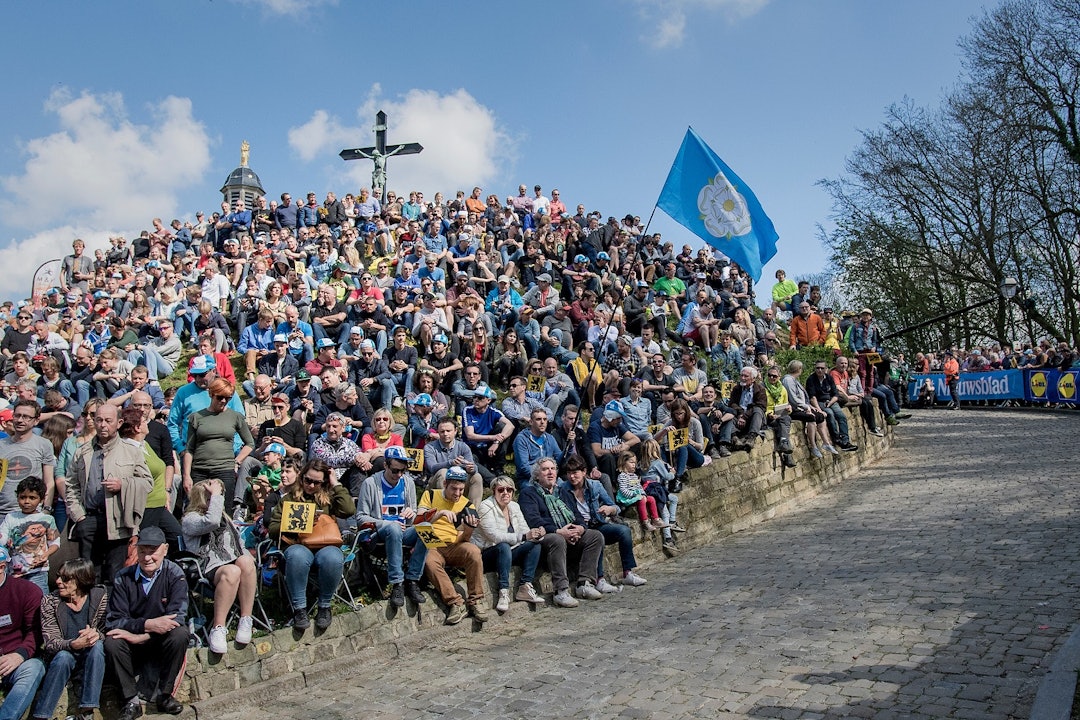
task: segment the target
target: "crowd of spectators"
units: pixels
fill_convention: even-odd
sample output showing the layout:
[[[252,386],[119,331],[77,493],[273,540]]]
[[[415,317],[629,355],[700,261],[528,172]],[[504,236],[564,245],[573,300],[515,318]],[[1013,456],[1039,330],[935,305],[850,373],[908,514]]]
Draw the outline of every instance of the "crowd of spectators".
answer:
[[[487,619],[480,569],[497,571],[497,612],[510,609],[510,563],[524,566],[513,600],[544,604],[531,582],[541,557],[553,574],[556,605],[568,608],[641,583],[624,511],[633,512],[645,532],[660,532],[665,552],[678,552],[678,495],[691,469],[758,444],[771,426],[782,463],[792,467],[791,421],[804,421],[813,455],[851,449],[848,414],[880,435],[875,407],[890,426],[902,419],[895,395],[871,361],[881,342],[869,309],[856,319],[816,313],[820,295],[779,275],[771,308],[757,310],[751,278],[728,259],[645,233],[638,216],[608,217],[522,184],[511,197],[460,191],[452,198],[370,193],[256,200],[251,210],[240,200],[190,222],[156,220],[131,243],[119,236],[91,254],[79,239],[63,262],[59,282],[41,300],[3,307],[6,412],[0,458],[7,458],[7,481],[0,490],[0,520],[19,512],[54,520],[47,542],[78,541],[80,557],[112,588],[100,634],[65,638],[82,664],[97,642],[132,676],[130,648],[152,638],[166,656],[180,640],[186,608],[169,594],[157,615],[130,590],[133,585],[172,587],[176,551],[195,552],[223,603],[241,607],[236,642],[251,641],[253,567],[237,528],[280,544],[293,628],[309,627],[309,592],[316,594],[316,628],[326,629],[344,560],[339,546],[306,546],[282,513],[285,501],[312,504],[347,530],[369,528],[387,553],[390,605],[425,601],[417,585],[426,575],[447,608],[446,623]],[[776,367],[781,344],[852,349],[856,360],[818,366],[803,385],[800,366]],[[40,582],[47,555],[7,565],[10,582]],[[418,539],[417,522],[449,524],[447,541],[431,547]],[[226,653],[225,612],[215,612],[208,643],[212,652]],[[464,568],[469,590],[463,598],[446,578],[447,565]],[[167,712],[178,711],[163,683],[148,696]],[[621,568],[606,571],[600,550],[618,544]],[[125,683],[125,719],[137,717],[138,699]],[[8,535],[16,548],[30,525],[23,522]],[[777,314],[794,313],[787,329]],[[41,651],[27,645],[24,662]]]

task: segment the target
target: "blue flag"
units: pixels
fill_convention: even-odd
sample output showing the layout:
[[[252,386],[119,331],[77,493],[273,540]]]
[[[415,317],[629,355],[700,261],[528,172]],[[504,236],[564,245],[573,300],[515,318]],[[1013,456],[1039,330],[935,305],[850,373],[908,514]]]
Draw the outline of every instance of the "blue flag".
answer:
[[[778,236],[771,221],[750,189],[692,129],[688,129],[658,201],[657,206],[690,231],[734,261],[756,281],[760,278],[763,266],[775,255]]]

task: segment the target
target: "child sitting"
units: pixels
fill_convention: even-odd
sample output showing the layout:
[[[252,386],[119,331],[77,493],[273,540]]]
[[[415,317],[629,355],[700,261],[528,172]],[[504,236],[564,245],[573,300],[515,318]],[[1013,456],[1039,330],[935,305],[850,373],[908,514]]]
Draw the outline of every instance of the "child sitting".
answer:
[[[674,468],[662,459],[659,442],[648,438],[642,445],[642,464],[646,469],[642,477],[642,484],[646,494],[655,498],[660,511],[660,516],[663,521],[669,523],[670,527],[662,528],[663,548],[669,554],[678,549],[671,531],[685,532],[685,528],[679,525],[676,519],[676,513],[679,500],[677,493],[671,490],[676,477]]]
[[[59,533],[52,516],[41,511],[40,507],[46,493],[44,482],[40,478],[27,477],[18,484],[16,491],[19,509],[8,514],[0,525],[0,544],[9,550],[11,557],[10,573],[16,577],[21,577],[38,585],[46,595],[49,591],[48,583],[49,559],[60,547]]]
[[[619,472],[617,483],[618,487],[616,499],[618,503],[624,507],[634,505],[645,530],[649,532],[669,527],[668,523],[660,520],[655,499],[645,493],[640,478],[637,474],[637,459],[632,451],[624,451],[619,455],[617,465]]]

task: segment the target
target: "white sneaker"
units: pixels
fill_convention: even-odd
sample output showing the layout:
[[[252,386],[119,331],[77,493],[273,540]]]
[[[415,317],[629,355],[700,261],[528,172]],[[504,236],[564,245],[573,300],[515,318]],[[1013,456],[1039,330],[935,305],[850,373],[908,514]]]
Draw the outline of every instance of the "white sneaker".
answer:
[[[235,639],[238,644],[246,644],[250,643],[252,639],[253,619],[250,615],[239,618]]]
[[[536,593],[535,589],[531,583],[523,583],[519,586],[514,600],[543,605],[546,602],[544,598]]]
[[[839,451],[831,444],[824,444],[824,449],[831,454],[835,455],[839,455]]]
[[[602,593],[597,589],[591,581],[585,581],[577,587],[577,593],[578,598],[589,600],[597,600],[603,597]]]
[[[554,595],[554,604],[559,607],[568,608],[578,607],[579,603],[578,600],[571,596],[568,588]]]
[[[645,585],[648,581],[632,571],[628,571],[623,578],[623,584],[634,587]]]
[[[392,401],[392,407],[396,408],[403,407],[404,403],[403,399],[399,396],[395,396]]]
[[[713,460],[713,458],[709,455],[705,455],[703,458],[703,466],[707,466],[711,464]]]
[[[495,608],[497,612],[504,613],[509,610],[510,602],[509,590],[504,588],[498,591],[498,599]]]
[[[602,593],[616,593],[621,592],[621,587],[609,583],[606,578],[600,578],[596,585],[596,589]]]
[[[216,654],[222,655],[227,652],[227,632],[225,627],[220,625],[212,628],[209,634],[208,643],[210,651]]]

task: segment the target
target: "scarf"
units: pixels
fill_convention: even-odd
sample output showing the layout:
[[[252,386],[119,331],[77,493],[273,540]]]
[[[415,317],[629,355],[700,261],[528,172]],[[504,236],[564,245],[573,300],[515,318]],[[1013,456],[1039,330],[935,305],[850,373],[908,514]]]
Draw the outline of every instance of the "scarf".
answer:
[[[561,499],[555,494],[547,491],[537,483],[536,487],[546,502],[547,508],[551,516],[556,527],[560,528],[574,523],[574,515]]]

